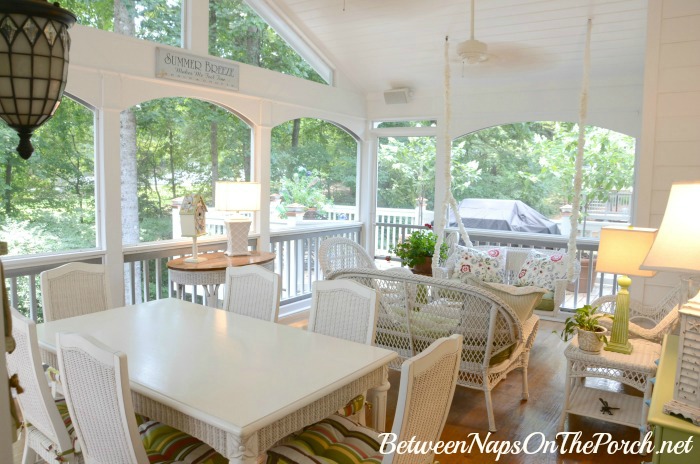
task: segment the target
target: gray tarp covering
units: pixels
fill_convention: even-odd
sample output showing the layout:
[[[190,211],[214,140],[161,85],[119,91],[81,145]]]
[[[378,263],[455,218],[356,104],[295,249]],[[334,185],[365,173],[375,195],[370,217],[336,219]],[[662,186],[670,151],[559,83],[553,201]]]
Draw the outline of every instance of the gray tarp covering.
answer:
[[[528,205],[518,200],[474,199],[464,199],[459,204],[459,212],[465,227],[470,228],[553,234],[560,234],[559,226]],[[449,227],[456,227],[454,213],[450,210]]]

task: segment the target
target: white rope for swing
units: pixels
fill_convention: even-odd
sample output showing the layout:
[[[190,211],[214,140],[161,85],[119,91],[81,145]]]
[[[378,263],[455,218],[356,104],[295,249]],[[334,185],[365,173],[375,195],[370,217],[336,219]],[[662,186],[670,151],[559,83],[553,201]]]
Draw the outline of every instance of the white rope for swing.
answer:
[[[583,161],[585,142],[585,130],[587,114],[588,97],[590,64],[590,49],[592,25],[592,21],[589,17],[587,24],[587,30],[584,56],[582,86],[580,99],[579,118],[578,124],[579,128],[577,151],[575,163],[574,192],[572,208],[570,236],[569,237],[567,259],[568,259],[567,278],[572,281],[574,274],[574,264],[577,252],[577,246],[576,244],[582,185],[583,169]]]
[[[571,224],[567,256],[568,263],[567,274],[568,279],[572,280],[574,276],[577,250],[576,242],[582,185],[583,169],[583,159],[585,144],[585,130],[587,114],[590,65],[590,49],[592,25],[590,17],[587,22],[587,27],[583,66],[583,73],[579,112],[579,129],[577,151],[575,163],[574,192],[572,207]],[[436,206],[435,227],[437,238],[433,256],[440,256],[439,252],[444,240],[444,233],[447,205],[449,204],[454,213],[456,222],[462,239],[467,246],[473,246],[459,214],[458,205],[451,191],[451,152],[450,125],[451,111],[449,53],[449,42],[446,36],[444,48],[444,129],[443,133],[446,153],[445,183],[446,187],[445,202]],[[439,259],[433,259],[433,267],[438,266]]]
[[[444,144],[446,152],[445,174],[445,201],[435,207],[434,229],[437,235],[437,239],[433,256],[439,257],[441,247],[444,241],[444,232],[446,219],[447,205],[449,204],[454,212],[456,222],[462,239],[467,246],[472,246],[472,243],[459,215],[458,205],[452,194],[451,187],[451,149],[452,145],[450,135],[451,101],[450,88],[450,80],[451,76],[449,64],[449,39],[446,35],[444,46],[444,114],[443,129]],[[439,266],[439,259],[433,259],[433,267]]]

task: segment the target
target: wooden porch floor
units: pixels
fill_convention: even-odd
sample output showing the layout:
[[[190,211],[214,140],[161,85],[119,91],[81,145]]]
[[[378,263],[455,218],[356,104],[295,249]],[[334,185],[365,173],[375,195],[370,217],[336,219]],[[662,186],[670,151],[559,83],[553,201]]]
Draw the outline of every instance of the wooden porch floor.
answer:
[[[566,364],[563,352],[568,343],[560,340],[558,333],[562,326],[561,322],[541,321],[537,337],[531,353],[528,375],[530,397],[528,401],[521,401],[521,374],[519,370],[514,371],[492,391],[495,418],[498,431],[490,436],[490,440],[524,441],[530,434],[541,433],[546,440],[555,440],[564,399],[564,383],[566,371]],[[471,454],[442,454],[435,457],[440,464],[474,463],[527,464],[566,463],[627,464],[651,461],[651,456],[625,455],[621,452],[610,455],[603,448],[599,453],[590,455],[579,454],[539,453],[532,454],[504,455],[497,461],[497,454],[480,454],[475,445]],[[457,386],[450,413],[441,440],[470,440],[469,434],[476,433],[485,441],[488,432],[488,423],[483,392]],[[613,440],[639,441],[639,431],[635,428],[570,415],[565,424],[565,431],[582,431],[581,441],[591,440],[594,433],[610,433]],[[399,378],[398,372],[390,372],[392,387],[389,393],[388,424],[393,421]],[[588,378],[585,385],[622,392],[623,386],[616,382]],[[531,447],[536,449],[541,439],[533,436]],[[642,395],[635,390],[625,388],[625,393]]]

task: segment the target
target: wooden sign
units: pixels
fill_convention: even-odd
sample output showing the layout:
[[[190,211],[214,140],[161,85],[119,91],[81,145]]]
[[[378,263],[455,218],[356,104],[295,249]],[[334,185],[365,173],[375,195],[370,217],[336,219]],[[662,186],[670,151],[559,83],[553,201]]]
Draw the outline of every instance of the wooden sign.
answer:
[[[188,54],[168,49],[156,48],[156,77],[169,79],[235,90],[239,90],[239,65],[230,61],[216,59]]]

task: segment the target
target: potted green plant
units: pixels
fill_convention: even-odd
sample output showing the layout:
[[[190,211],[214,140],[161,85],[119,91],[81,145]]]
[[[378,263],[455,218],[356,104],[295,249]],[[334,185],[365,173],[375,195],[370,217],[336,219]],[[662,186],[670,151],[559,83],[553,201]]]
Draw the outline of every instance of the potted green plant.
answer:
[[[291,178],[285,177],[281,179],[280,193],[282,197],[281,210],[290,215],[299,215],[299,217],[310,210],[314,212],[308,218],[316,219],[324,217],[327,210],[332,204],[332,200],[327,198],[324,193],[320,177],[315,173],[300,167],[293,174]]]
[[[428,229],[420,229],[415,231],[388,251],[401,259],[403,265],[410,267],[415,274],[432,275],[432,260],[438,236],[433,232],[431,224],[424,224]],[[444,260],[447,258],[448,245],[443,243],[440,249],[440,258]]]
[[[607,342],[607,329],[599,324],[600,318],[608,318],[613,319],[613,317],[604,313],[598,313],[598,307],[593,307],[589,305],[584,305],[583,307],[576,309],[574,315],[569,317],[565,320],[564,327],[561,332],[561,337],[564,341],[568,341],[577,332],[579,348],[584,351],[594,353],[598,353]]]

